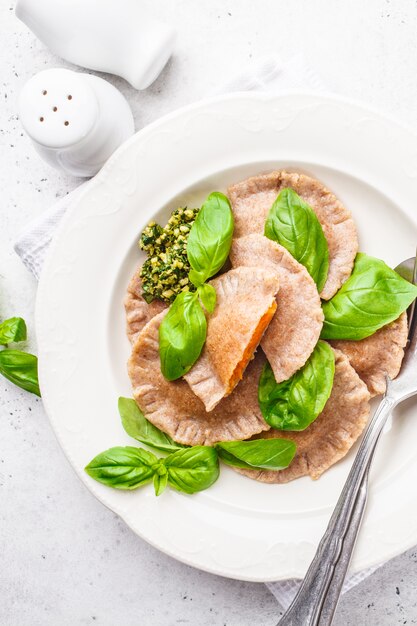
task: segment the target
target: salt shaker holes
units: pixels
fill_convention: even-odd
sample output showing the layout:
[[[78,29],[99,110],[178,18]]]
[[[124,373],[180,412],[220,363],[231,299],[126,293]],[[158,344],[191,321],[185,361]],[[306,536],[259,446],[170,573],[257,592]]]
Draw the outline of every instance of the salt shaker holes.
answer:
[[[62,68],[53,68],[41,72],[32,77],[23,88],[19,97],[19,115],[25,130],[33,141],[38,152],[47,162],[75,176],[89,177],[94,175],[119,145],[134,133],[133,117],[128,104],[120,92],[108,82],[96,76],[76,72]]]

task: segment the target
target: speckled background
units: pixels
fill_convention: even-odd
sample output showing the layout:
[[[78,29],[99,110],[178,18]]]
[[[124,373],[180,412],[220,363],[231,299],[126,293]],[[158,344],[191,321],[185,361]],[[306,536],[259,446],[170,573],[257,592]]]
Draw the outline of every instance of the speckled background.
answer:
[[[93,624],[108,626],[168,626],[185,623],[194,626],[275,626],[279,616],[276,601],[264,585],[230,581],[194,570],[170,559],[141,541],[118,518],[94,499],[72,472],[53,435],[40,401],[0,379],[0,625],[5,626],[75,626]],[[416,1],[362,0],[257,0],[142,0],[142,4],[156,15],[175,24],[179,33],[175,55],[155,84],[145,92],[137,92],[121,79],[108,77],[126,95],[132,107],[138,128],[176,107],[202,97],[230,79],[253,58],[279,52],[284,62],[299,51],[335,93],[359,98],[417,130],[417,6]],[[13,239],[26,223],[79,183],[53,170],[39,159],[20,127],[16,112],[16,98],[24,82],[40,69],[66,64],[49,52],[13,15],[13,2],[1,0],[0,13],[0,316],[21,315],[28,321],[30,336],[29,349],[37,351],[33,325],[36,285],[12,250]],[[343,598],[334,624],[338,626],[417,624],[417,549],[391,561]]]

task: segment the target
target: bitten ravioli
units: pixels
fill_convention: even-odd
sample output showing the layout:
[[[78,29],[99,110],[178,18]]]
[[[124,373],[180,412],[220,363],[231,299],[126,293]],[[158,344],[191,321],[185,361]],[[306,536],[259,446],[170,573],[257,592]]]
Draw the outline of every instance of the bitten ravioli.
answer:
[[[277,308],[275,297],[280,286],[277,271],[260,267],[241,267],[225,273],[210,282],[217,295],[216,307],[212,315],[208,315],[207,324],[207,338],[200,357],[190,370],[184,377],[193,391],[203,402],[207,411],[211,411],[222,399],[231,393],[240,380]]]

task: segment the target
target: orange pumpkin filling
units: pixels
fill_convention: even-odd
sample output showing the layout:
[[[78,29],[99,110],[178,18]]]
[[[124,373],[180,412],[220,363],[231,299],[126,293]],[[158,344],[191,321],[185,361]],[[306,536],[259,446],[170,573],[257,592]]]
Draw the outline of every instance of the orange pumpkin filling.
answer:
[[[230,379],[226,396],[232,392],[234,388],[243,377],[244,372],[249,362],[253,357],[255,351],[261,340],[264,333],[277,309],[277,303],[275,299],[265,314],[261,317],[257,326],[248,344],[245,349],[240,362],[236,366]]]

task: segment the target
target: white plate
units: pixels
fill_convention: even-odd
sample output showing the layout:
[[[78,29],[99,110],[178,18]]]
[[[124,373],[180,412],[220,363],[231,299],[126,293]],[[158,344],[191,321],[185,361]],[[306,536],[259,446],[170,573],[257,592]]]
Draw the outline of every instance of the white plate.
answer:
[[[122,429],[117,410],[118,395],[132,395],[125,365],[130,350],[125,334],[122,302],[127,283],[139,259],[137,243],[141,230],[152,217],[162,222],[176,206],[199,204],[211,190],[224,190],[227,184],[249,175],[278,167],[302,169],[324,181],[352,211],[360,232],[360,249],[394,264],[414,254],[417,235],[415,208],[417,201],[417,140],[412,134],[375,113],[343,100],[294,93],[278,97],[249,94],[224,97],[185,108],[142,130],[115,153],[65,219],[42,274],[37,300],[37,330],[40,349],[40,379],[44,403],[58,439],[75,471],[97,498],[119,515],[141,537],[169,555],[204,570],[239,579],[265,581],[304,576],[352,462],[354,451],[316,482],[304,478],[282,486],[260,484],[240,476],[224,466],[219,481],[207,491],[189,497],[169,490],[156,499],[151,486],[128,493],[110,489],[90,479],[82,470],[96,453],[115,445],[134,444]],[[381,443],[372,478],[371,499],[352,565],[355,571],[394,556],[417,542],[417,462],[415,404],[411,401],[401,407]]]

